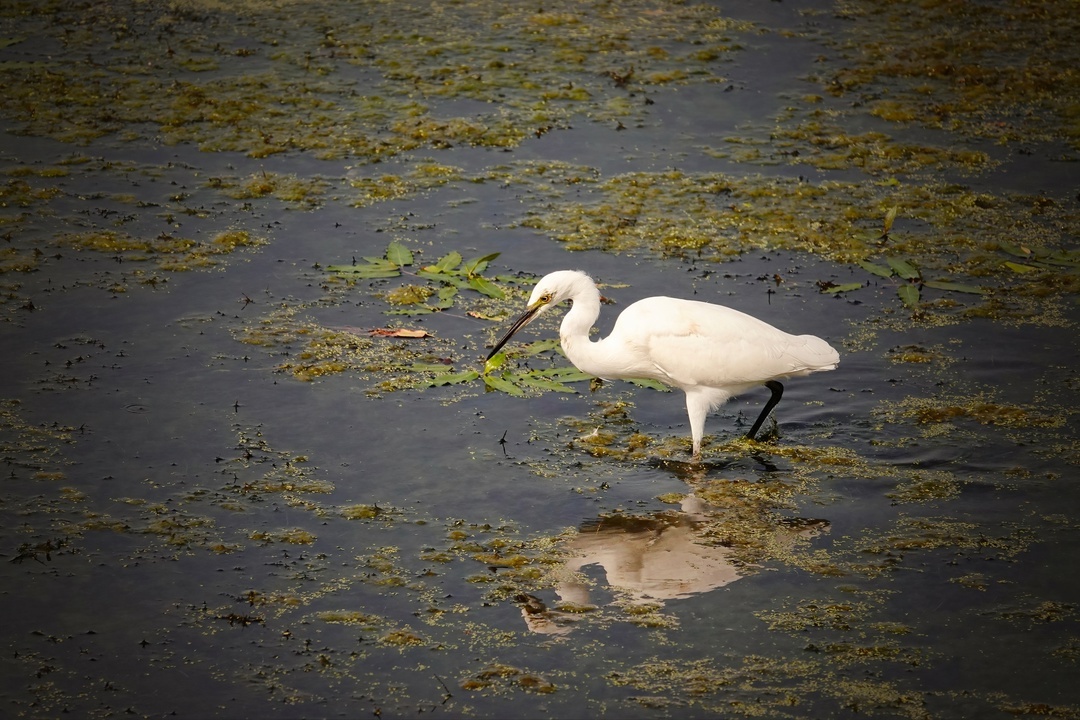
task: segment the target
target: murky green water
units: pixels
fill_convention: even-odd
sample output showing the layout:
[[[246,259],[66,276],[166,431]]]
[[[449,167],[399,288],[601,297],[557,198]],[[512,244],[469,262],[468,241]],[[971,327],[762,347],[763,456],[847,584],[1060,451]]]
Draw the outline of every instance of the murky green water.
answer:
[[[1075,10],[1070,1],[997,3],[484,3],[11,3],[0,10],[0,72],[5,90],[0,141],[0,398],[4,716],[393,717],[1080,717],[1076,465],[1078,221]],[[542,273],[580,267],[603,282],[602,333],[633,299],[661,293],[728,304],[790,331],[817,333],[842,351],[839,370],[792,381],[776,413],[779,435],[754,445],[739,439],[767,393],[740,397],[709,418],[703,465],[691,465],[683,396],[616,382],[591,391],[553,348],[557,317],[535,323],[492,376],[472,375]]]

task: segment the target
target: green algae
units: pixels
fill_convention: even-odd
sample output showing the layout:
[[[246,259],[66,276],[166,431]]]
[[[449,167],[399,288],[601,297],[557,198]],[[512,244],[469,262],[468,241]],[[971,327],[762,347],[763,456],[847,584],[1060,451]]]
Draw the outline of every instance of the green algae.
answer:
[[[937,500],[950,500],[960,496],[961,486],[957,479],[950,473],[942,472],[924,472],[913,473],[910,479],[897,485],[896,489],[886,495],[897,503],[927,502]]]
[[[844,170],[857,169],[872,176],[886,179],[943,170],[960,170],[969,174],[986,172],[1001,164],[984,151],[954,148],[900,141],[883,132],[873,131],[856,134],[845,132],[835,118],[826,117],[821,111],[807,110],[804,118],[792,118],[792,124],[784,124],[773,129],[767,139],[754,136],[734,136],[726,139],[722,147],[704,147],[704,152],[711,157],[728,158],[752,165],[761,165],[785,163],[809,166],[821,170]],[[880,105],[871,114],[882,116]]]
[[[376,504],[359,504],[357,505],[352,505],[342,508],[341,515],[347,519],[352,520],[371,520],[378,519],[385,522],[392,522],[401,514],[398,509],[391,507],[383,507]]]
[[[332,623],[336,623],[366,627],[376,627],[383,621],[379,618],[354,610],[349,610],[331,611],[329,610],[316,613],[316,617],[323,622]]]
[[[893,420],[904,418],[926,426],[953,424],[960,421],[969,420],[985,425],[1019,429],[1063,427],[1067,414],[1050,414],[1033,408],[997,402],[989,394],[981,393],[970,397],[953,396],[921,397],[910,397],[898,403],[883,403],[878,412],[881,416]]]
[[[60,479],[66,475],[66,468],[70,461],[65,458],[64,449],[75,441],[77,428],[57,424],[51,425],[41,425],[30,422],[26,417],[22,401],[15,399],[5,398],[0,401],[0,450],[7,466],[11,468],[12,475],[26,473],[33,479]]]
[[[180,272],[216,266],[223,261],[219,258],[240,249],[257,247],[266,244],[266,240],[252,235],[246,230],[228,230],[220,232],[207,242],[162,233],[154,237],[140,237],[113,230],[61,234],[55,240],[58,245],[81,251],[91,251],[110,255],[123,262],[151,262],[163,271]]]
[[[507,134],[517,112],[548,115],[544,129],[574,114],[573,104],[585,103],[584,115],[601,119],[630,89],[664,83],[717,82],[712,66],[727,53],[737,51],[728,34],[751,31],[750,26],[729,22],[700,6],[647,10],[643,15],[599,9],[492,10],[481,4],[463,3],[439,13],[445,25],[409,32],[376,23],[381,6],[369,23],[345,22],[350,31],[294,36],[289,43],[310,42],[311,50],[283,49],[272,33],[255,33],[257,48],[209,51],[256,65],[282,64],[288,73],[243,73],[243,78],[177,81],[172,106],[179,116],[161,121],[168,137],[202,142],[207,149],[230,148],[248,141],[250,155],[303,149],[334,154],[370,152],[376,158],[419,147],[445,148],[456,143],[502,145],[519,143],[526,132]],[[845,135],[835,118],[801,119],[797,112],[770,133],[769,152],[840,168],[856,167],[886,177],[877,185],[782,181],[667,172],[610,177],[602,182],[600,202],[560,204],[554,211],[528,211],[519,224],[543,230],[574,248],[629,252],[645,249],[665,256],[723,259],[757,249],[787,249],[814,253],[843,264],[863,260],[877,253],[867,229],[882,204],[902,207],[901,215],[930,225],[906,228],[896,249],[951,278],[993,277],[1011,293],[1076,293],[1076,272],[1060,271],[1014,283],[992,247],[1005,245],[1009,225],[992,216],[979,223],[954,189],[916,182],[900,183],[893,177],[914,167],[986,169],[991,161],[979,151],[915,146],[896,142],[879,131]],[[452,182],[482,182],[496,177],[492,172],[467,177],[459,168],[428,162],[412,166],[403,174],[355,178],[351,181],[362,193],[359,206],[394,199]],[[265,173],[240,181],[215,179],[209,184],[238,198],[272,195],[296,206],[320,204],[326,182]],[[203,41],[203,33],[187,35],[189,18],[140,6],[114,47],[135,57],[144,54],[138,27],[162,25],[191,48]],[[499,104],[510,117],[434,119],[422,103],[396,95],[403,82],[423,97],[465,97]],[[134,61],[100,69],[96,82],[127,84],[105,127],[122,125],[124,111],[167,118],[167,113],[145,111],[132,85],[150,81]],[[889,37],[909,29],[899,8],[875,20],[875,43],[859,43],[858,63],[882,59],[867,48],[891,47]],[[888,98],[869,104],[869,112],[891,122],[908,122],[927,113],[913,111],[905,99]],[[357,95],[342,78],[356,65],[385,75],[378,95]],[[1046,17],[987,13],[963,31],[977,37],[1009,19],[1030,28]],[[197,77],[210,60],[171,52],[160,69]],[[872,78],[921,76],[898,72],[899,62],[886,70],[879,67],[854,82],[830,80],[828,86],[852,93]],[[1044,229],[1070,222],[1067,215],[1021,232],[1021,244],[1048,247],[1056,242]],[[294,105],[289,113],[275,113],[260,96],[284,82]],[[253,29],[277,16],[265,8],[239,6],[234,21]],[[65,26],[72,16],[41,7],[29,15],[30,21]],[[594,65],[613,42],[627,60],[626,70]],[[113,27],[112,18],[64,39],[72,52],[95,30]],[[528,78],[522,73],[521,48],[552,53],[550,64],[530,57]],[[379,141],[348,134],[346,127],[384,127]],[[993,297],[980,310],[999,318],[1015,312]],[[303,139],[305,122],[334,128],[319,140]],[[60,96],[80,108],[95,106],[74,87]],[[980,210],[1002,207],[1002,200],[981,194],[973,203]],[[844,15],[863,18],[867,10],[855,2],[844,5]],[[573,86],[573,92],[557,103],[549,88]],[[35,118],[50,118],[38,96],[31,105]],[[549,27],[574,28],[571,38],[549,36]],[[938,4],[931,15],[956,25],[948,10]],[[423,37],[425,53],[401,51]],[[423,14],[416,10],[396,22],[404,27]],[[1062,212],[1046,197],[1038,211]],[[90,131],[93,119],[65,119]],[[555,78],[575,77],[569,84],[546,80],[536,69]],[[203,256],[174,269],[210,264]],[[212,13],[198,18],[224,24],[227,18]],[[821,95],[804,95],[810,106],[821,105]],[[955,83],[960,65],[945,63]],[[29,202],[28,188],[10,190]],[[325,122],[333,113],[345,113],[343,121]],[[1060,4],[1050,4],[1049,14],[1061,14]],[[1007,66],[996,56],[994,73]],[[611,39],[612,25],[626,30]],[[286,120],[292,124],[288,130],[274,128]],[[1027,87],[1014,76],[1009,86]],[[537,111],[537,91],[546,111]],[[1015,216],[1015,205],[999,214]],[[363,121],[349,122],[350,111]]]
[[[573,391],[563,383],[588,377],[572,369],[525,370],[509,367],[497,374],[466,369],[476,361],[467,355],[470,345],[455,346],[455,341],[418,328],[403,326],[362,330],[355,328],[328,328],[306,318],[308,303],[284,303],[233,331],[237,341],[289,357],[276,368],[304,381],[345,373],[357,374],[371,381],[370,394],[452,385],[475,392],[487,389],[502,390],[516,395],[535,394],[550,390]],[[327,266],[326,270],[347,283],[325,283],[331,302],[339,304],[349,299],[357,285],[378,278],[399,278],[413,280],[369,295],[387,305],[386,315],[418,315],[459,312],[479,322],[501,321],[510,315],[511,302],[522,296],[520,288],[535,282],[529,277],[483,274],[497,253],[466,260],[454,250],[431,264],[422,265],[417,253],[392,240],[383,256],[365,258],[363,263]],[[550,343],[525,354],[555,351]]]
[[[1018,283],[1003,254],[1022,236],[1031,247],[1053,248],[1058,240],[1046,224],[1048,213],[1067,223],[1074,213],[1052,202],[1049,207],[1033,207],[1027,198],[994,198],[959,187],[900,184],[880,185],[826,181],[821,183],[760,177],[739,177],[718,173],[690,173],[672,171],[657,173],[630,173],[590,182],[595,200],[569,199],[520,221],[523,226],[543,230],[575,250],[600,249],[618,253],[648,251],[663,256],[690,257],[717,261],[751,251],[776,249],[812,253],[841,264],[874,259],[881,251],[880,232],[873,232],[886,207],[899,207],[899,217],[918,219],[925,229],[906,227],[888,235],[890,253],[903,253],[941,274],[941,279],[986,278],[1021,292],[1044,292],[1047,283]]]
[[[296,498],[306,493],[325,494],[331,486],[307,477],[308,471],[298,470],[294,463],[303,462],[303,458],[279,455],[263,442],[244,441],[242,432],[242,455],[234,461],[220,460],[220,472],[231,478],[221,491],[198,487],[163,502],[149,500],[145,497],[105,498],[90,484],[60,487],[56,492],[56,501],[72,507],[73,512],[58,513],[50,528],[63,540],[45,544],[76,552],[92,540],[87,537],[88,533],[110,532],[125,536],[135,545],[131,552],[137,557],[157,547],[185,552],[233,553],[245,548],[247,539],[263,543],[312,544],[316,536],[300,527],[268,531],[229,530],[215,519],[214,511],[242,512],[259,507],[268,495],[277,494],[291,507],[308,510],[317,515],[323,513],[315,503],[296,502]],[[267,472],[244,481],[240,479],[263,467]],[[130,511],[117,513],[115,503],[122,503]],[[14,447],[4,448],[6,457],[14,458]],[[37,496],[34,501],[40,506],[46,499]]]
[[[950,578],[950,582],[956,583],[966,588],[977,590],[985,592],[988,586],[988,580],[985,574],[981,573],[970,573],[959,577]]]
[[[462,690],[470,691],[489,690],[523,690],[535,693],[546,694],[555,692],[557,688],[555,684],[542,675],[509,665],[498,663],[487,666],[471,676],[460,681],[459,686]]]
[[[388,631],[379,641],[387,645],[404,647],[425,645],[426,641],[420,636],[408,630],[400,629]]]
[[[869,536],[860,541],[859,547],[861,552],[871,555],[886,556],[893,553],[915,552],[948,548],[959,554],[980,553],[1001,559],[1010,559],[1025,551],[1033,540],[1028,530],[1021,528],[989,528],[977,522],[969,522],[946,517],[900,517],[893,530],[877,537]]]
[[[750,25],[727,20],[707,6],[654,6],[646,1],[635,7],[582,6],[559,2],[542,10],[475,3],[415,5],[406,10],[370,2],[360,20],[346,7],[327,3],[312,9],[310,22],[291,22],[292,32],[284,38],[277,29],[283,10],[259,3],[209,7],[191,14],[135,2],[116,13],[85,23],[80,15],[54,7],[29,5],[19,19],[22,28],[54,44],[54,61],[0,64],[12,101],[7,109],[25,132],[83,144],[111,135],[128,141],[144,137],[144,127],[155,127],[167,143],[192,143],[207,152],[238,151],[255,158],[303,149],[322,157],[356,157],[368,162],[422,147],[439,149],[461,144],[483,147],[510,147],[581,117],[600,122],[641,121],[643,103],[634,101],[634,91],[674,84],[720,82],[722,61],[739,49],[732,36],[751,30]],[[445,97],[476,100],[479,112],[469,117],[438,117],[424,102]],[[103,35],[112,56],[86,75],[60,60],[96,50]],[[169,34],[168,52],[161,52],[160,32]],[[621,57],[616,70],[609,59],[615,51]]]
[[[237,602],[192,609],[187,620],[207,634],[235,632],[256,625],[268,628],[307,662],[277,664],[271,671],[284,685],[312,671],[349,680],[363,673],[357,659],[378,663],[390,655],[425,653],[459,645],[465,628],[473,646],[488,649],[483,665],[459,675],[454,693],[561,693],[564,682],[549,671],[529,671],[508,649],[517,645],[505,630],[474,621],[480,604],[508,603],[523,592],[543,593],[559,583],[558,568],[568,555],[560,545],[573,536],[525,538],[518,527],[440,520],[425,549],[405,552],[395,547],[373,545],[369,552],[329,573],[320,559],[287,561],[297,577],[284,588],[262,581],[236,592]],[[768,631],[796,636],[807,646],[802,655],[678,661],[660,655],[652,660],[615,659],[601,666],[609,684],[634,692],[626,701],[651,707],[669,705],[744,716],[787,713],[809,706],[823,695],[847,707],[903,713],[920,706],[918,683],[850,679],[851,668],[876,674],[933,663],[910,626],[888,618],[889,594],[839,590],[818,599],[802,599],[760,612],[759,620]],[[815,485],[834,472],[866,465],[853,455],[810,448],[777,451],[775,458],[789,458],[798,464],[765,482],[716,478],[696,481],[695,494],[710,502],[702,539],[747,552],[747,557],[768,565],[789,564],[815,572],[829,562],[854,577],[875,577],[863,564],[865,555],[879,553],[894,568],[897,554],[967,551],[1006,558],[1023,549],[1023,532],[1012,537],[990,534],[988,526],[912,518],[881,538],[865,532],[824,551],[803,540],[785,552],[782,542],[763,543],[764,527],[779,520],[803,495],[824,499]],[[661,604],[618,599],[613,606],[558,603],[555,610],[581,618],[575,628],[606,627],[612,623],[653,635],[680,632],[680,613]],[[201,545],[183,545],[184,534],[212,530],[198,515],[172,516],[161,503],[133,503],[164,514],[146,524],[147,534],[164,545],[213,553],[232,552],[224,527]],[[222,474],[241,473],[258,478],[269,463],[309,465],[310,459],[273,448],[268,438],[255,428],[238,428],[236,459]],[[425,631],[339,602],[342,591],[354,595],[361,586],[398,594],[395,602],[425,619]],[[241,541],[259,546],[318,548],[319,541],[309,529],[269,527],[249,532]],[[1012,623],[1057,622],[1070,616],[1068,607],[1037,602],[1002,610],[996,617]],[[465,606],[445,604],[450,576],[440,572],[457,559],[482,568],[486,582],[472,584],[464,578],[452,588],[477,588],[467,600],[454,590]],[[310,620],[360,633],[360,640],[350,636],[356,657],[311,629]],[[605,406],[601,412],[617,427],[628,420],[627,406]],[[620,471],[608,460],[584,472],[614,481]],[[99,529],[125,533],[119,517],[93,519]],[[214,494],[193,494],[188,503],[214,504]],[[302,639],[316,639],[318,652],[306,655]],[[576,463],[577,452],[555,461],[569,469]],[[957,569],[957,583],[970,583],[969,574]],[[440,573],[422,572],[438,562]],[[27,546],[26,554],[50,552]],[[257,675],[250,669],[238,670],[244,677]],[[258,507],[254,496],[244,501]]]
[[[1073,37],[1078,28],[1076,16],[1068,2],[1009,3],[1004,5],[963,6],[945,2],[919,3],[900,0],[882,6],[858,0],[845,1],[838,6],[844,17],[852,20],[852,32],[842,37],[825,38],[842,56],[841,64],[816,75],[827,91],[840,97],[864,98],[873,86],[888,85],[888,95],[871,106],[871,111],[892,122],[915,122],[959,134],[1005,143],[1066,140],[1076,149],[1080,142],[1075,120],[1076,74],[1071,71],[1078,59]]]
[[[276,532],[258,531],[253,531],[248,537],[252,540],[263,543],[282,543],[298,545],[308,545],[314,543],[316,538],[313,534],[302,528],[288,528]]]
[[[327,181],[316,178],[306,178],[263,171],[245,178],[214,177],[206,182],[206,187],[224,192],[227,196],[240,200],[273,197],[293,207],[309,209],[321,205],[329,185]]]
[[[887,357],[891,362],[899,364],[906,364],[929,365],[939,367],[946,366],[956,361],[948,353],[946,348],[940,347],[927,347],[920,345],[907,345],[893,348],[887,352]]]
[[[1075,614],[1076,606],[1070,603],[1054,601],[1041,601],[1031,603],[1023,607],[1014,607],[999,609],[990,614],[1000,619],[1024,625],[1033,624],[1062,622],[1071,619]]]
[[[435,163],[415,163],[404,176],[386,174],[375,177],[350,178],[349,185],[358,192],[352,202],[355,207],[366,207],[378,203],[410,196],[464,179],[465,174],[462,169],[452,166]]]
[[[629,686],[648,694],[633,699],[645,707],[656,707],[658,700],[667,699],[665,704],[696,708],[701,711],[743,717],[777,716],[797,718],[814,698],[822,694],[832,697],[851,710],[870,713],[881,709],[905,717],[924,717],[922,696],[918,693],[905,693],[894,684],[880,679],[850,680],[835,672],[822,670],[814,660],[780,660],[752,655],[739,661],[698,660],[680,664],[657,658],[609,674],[608,680],[618,686]]]
[[[324,376],[346,372],[369,373],[385,373],[394,377],[394,383],[382,380],[381,390],[401,389],[408,386],[420,387],[425,376],[416,376],[409,380],[404,377],[421,355],[407,347],[374,341],[350,331],[322,327],[301,318],[299,308],[285,306],[273,310],[253,324],[240,328],[236,332],[239,342],[270,349],[296,349],[288,352],[289,359],[277,366],[279,371],[289,373],[298,380],[311,381]],[[430,358],[430,350],[425,350],[421,356]]]
[[[23,179],[18,178],[19,173],[16,168],[11,168],[5,173],[12,178],[0,185],[0,206],[5,208],[12,207],[26,209],[37,207],[42,203],[54,199],[62,193],[58,188],[45,186],[35,186]],[[5,215],[5,223],[11,222],[11,217]]]

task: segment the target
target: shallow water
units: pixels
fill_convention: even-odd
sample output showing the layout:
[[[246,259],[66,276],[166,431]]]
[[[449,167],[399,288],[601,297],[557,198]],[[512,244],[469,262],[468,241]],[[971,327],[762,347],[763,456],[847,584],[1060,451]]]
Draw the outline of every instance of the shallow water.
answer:
[[[11,98],[2,112],[0,438],[6,467],[0,500],[4,645],[1,699],[5,716],[394,717],[429,713],[469,717],[1080,717],[1076,473],[1076,137],[1056,98],[1038,94],[1046,56],[1068,67],[1076,50],[1055,40],[1072,18],[1065,3],[1002,6],[1032,46],[1031,87],[1012,78],[1013,94],[970,111],[972,85],[996,78],[946,56],[954,84],[880,61],[883,46],[913,65],[938,49],[916,19],[971,31],[969,49],[996,37],[989,10],[923,6],[908,26],[861,3],[561,5],[461,4],[149,5],[57,9],[29,2],[2,12],[0,64]],[[704,464],[691,465],[683,396],[622,383],[513,396],[475,381],[430,387],[439,374],[474,369],[525,301],[528,279],[562,267],[582,268],[604,282],[600,334],[633,299],[661,293],[728,304],[788,330],[822,335],[842,352],[839,370],[791,381],[775,414],[778,436],[753,445],[737,439],[765,400],[765,389],[734,400],[708,419]],[[445,311],[402,316],[387,294],[405,284],[436,291],[448,284],[408,274],[455,251],[467,259],[499,253],[482,272],[508,294],[500,301],[463,288]],[[416,255],[404,278],[364,279],[326,269],[384,255],[393,240]],[[550,351],[509,359],[516,380],[568,362]],[[515,346],[556,336],[557,318],[523,331]],[[422,340],[369,336],[373,328],[427,329]],[[918,279],[890,272],[887,261],[914,263]],[[934,279],[981,287],[981,294],[933,286]],[[1015,46],[994,57],[1009,68]],[[919,287],[906,304],[897,288]]]

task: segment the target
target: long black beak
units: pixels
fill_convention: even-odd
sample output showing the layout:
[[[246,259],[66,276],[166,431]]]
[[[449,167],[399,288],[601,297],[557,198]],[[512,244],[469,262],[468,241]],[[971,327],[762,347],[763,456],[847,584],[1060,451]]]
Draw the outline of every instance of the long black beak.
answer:
[[[506,333],[494,346],[485,360],[490,360],[511,338],[516,332],[531,322],[538,314],[543,305],[538,304],[527,309],[513,324]]]

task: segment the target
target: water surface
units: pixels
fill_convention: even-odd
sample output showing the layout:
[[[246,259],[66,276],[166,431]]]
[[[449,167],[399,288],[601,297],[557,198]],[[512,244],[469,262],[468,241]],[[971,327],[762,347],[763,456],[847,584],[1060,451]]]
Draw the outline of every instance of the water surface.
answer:
[[[1076,132],[1065,97],[1075,96],[1075,14],[1067,2],[986,6],[855,3],[609,4],[389,3],[51,5],[27,2],[1,12],[0,67],[8,92],[2,138],[0,437],[5,465],[0,528],[5,623],[2,698],[5,716],[394,717],[430,713],[461,717],[1080,717],[1076,492]],[[755,445],[738,440],[766,397],[765,389],[736,399],[708,419],[704,463],[691,465],[683,396],[618,382],[557,393],[525,384],[522,398],[472,381],[431,386],[441,376],[481,369],[486,349],[524,305],[531,279],[558,268],[583,268],[603,283],[602,335],[629,302],[657,293],[729,304],[787,330],[822,335],[842,352],[839,370],[789,382],[773,437]],[[447,308],[429,312],[448,283],[415,274],[453,253],[478,260],[502,299],[463,286]],[[556,337],[557,317],[523,331],[505,373],[518,384],[568,362],[552,349],[526,356],[526,344]],[[372,278],[327,269],[385,259],[393,242],[413,255],[400,277]],[[371,335],[378,330],[427,330],[426,339]],[[395,291],[412,286],[424,302],[404,305]]]

